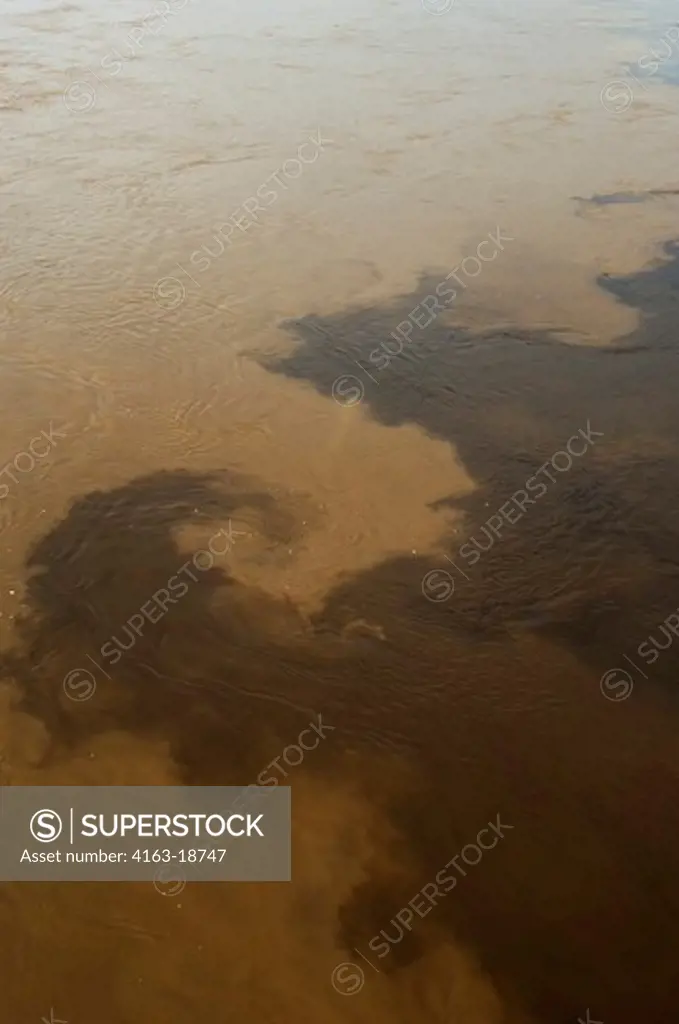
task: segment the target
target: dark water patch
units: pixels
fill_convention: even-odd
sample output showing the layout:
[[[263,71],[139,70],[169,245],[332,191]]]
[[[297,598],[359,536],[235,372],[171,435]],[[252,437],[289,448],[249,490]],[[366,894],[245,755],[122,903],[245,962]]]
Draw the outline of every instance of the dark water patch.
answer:
[[[637,191],[618,191],[611,193],[596,193],[589,197],[573,196],[572,200],[579,205],[577,213],[581,215],[591,207],[602,207],[618,205],[638,205],[654,199],[675,197],[679,195],[679,189],[652,189]]]
[[[618,621],[620,641],[633,636],[637,615],[641,622],[674,605],[679,594],[679,517],[674,496],[679,481],[676,448],[679,439],[677,309],[679,282],[679,251],[675,242],[666,244],[663,258],[651,267],[627,276],[601,275],[599,286],[640,313],[639,327],[606,350],[564,345],[547,331],[524,329],[478,332],[447,322],[445,313],[423,330],[415,330],[402,350],[381,373],[370,364],[370,354],[383,340],[393,345],[393,331],[435,286],[434,276],[423,277],[415,291],[382,308],[354,309],[333,317],[310,316],[286,327],[300,339],[291,355],[266,362],[271,370],[309,382],[328,397],[338,376],[368,366],[376,381],[366,380],[361,408],[387,427],[413,423],[435,438],[450,442],[477,486],[471,497],[440,500],[466,515],[464,534],[444,539],[450,555],[459,562],[459,549],[466,535],[476,535],[529,478],[587,424],[604,436],[581,458],[573,458],[563,475],[553,469],[554,484],[543,475],[547,490],[512,527],[504,522],[501,535],[479,561],[474,576],[475,600],[455,599],[456,621],[506,623],[541,620],[545,629],[577,621],[579,606],[603,605],[630,586],[642,600],[632,601],[634,621]]]
[[[595,194],[590,197],[586,197],[576,196],[572,197],[573,201],[585,204],[600,206],[627,204],[637,204],[645,202],[651,197],[649,192],[623,192]]]
[[[246,784],[299,732],[314,709],[336,728],[334,737],[303,770],[318,775],[339,771],[347,754],[396,752],[413,767],[413,786],[385,795],[386,781],[375,775],[366,780],[374,800],[385,804],[406,865],[402,877],[384,876],[377,857],[339,910],[335,928],[347,950],[362,948],[497,813],[514,828],[434,911],[438,932],[409,935],[381,967],[394,981],[446,935],[470,945],[507,1000],[546,1020],[562,1020],[596,1004],[602,1020],[664,1022],[679,1000],[673,951],[679,938],[679,891],[672,843],[679,825],[675,778],[667,767],[675,753],[676,708],[658,702],[676,688],[677,647],[670,647],[622,707],[604,700],[598,676],[679,607],[678,412],[675,291],[679,278],[679,252],[672,244],[658,265],[627,277],[599,279],[600,286],[640,313],[640,324],[611,351],[573,348],[541,330],[519,327],[481,333],[437,319],[366,385],[361,408],[386,426],[413,424],[451,445],[478,487],[461,500],[442,478],[439,508],[463,513],[461,532],[445,531],[441,548],[451,559],[567,440],[588,425],[603,435],[492,543],[442,604],[424,599],[422,583],[428,573],[451,567],[442,557],[398,556],[338,584],[311,621],[290,603],[240,581],[228,560],[205,573],[100,681],[94,699],[77,705],[63,693],[63,676],[85,661],[190,557],[177,540],[183,528],[256,521],[264,552],[290,543],[308,512],[298,500],[225,470],[209,475],[167,472],[82,497],[31,552],[26,605],[15,648],[0,668],[20,684],[24,708],[48,724],[53,745],[46,757],[112,728],[167,742],[181,779],[187,783]],[[324,317],[311,315],[288,326],[298,347],[267,366],[330,396],[336,377],[356,369],[430,291],[433,278],[424,277],[417,291],[386,304]],[[373,636],[356,636],[345,628],[359,618],[377,627]]]
[[[441,499],[466,515],[463,534],[442,539],[449,556],[460,563],[460,546],[586,423],[602,433],[601,447],[573,465],[547,495],[483,554],[469,581],[442,559],[439,564],[455,582],[454,598],[433,608],[449,638],[485,640],[528,631],[563,644],[585,665],[597,671],[620,662],[679,602],[679,520],[675,497],[679,480],[676,450],[679,433],[676,294],[679,278],[677,243],[668,243],[658,265],[624,277],[601,276],[598,285],[641,314],[638,327],[607,351],[567,347],[544,331],[474,332],[441,318],[411,337],[401,353],[394,354],[376,381],[365,379],[361,407],[384,426],[417,425],[433,437],[450,442],[478,487],[470,497]],[[574,1012],[585,989],[616,1019],[632,1020],[642,1013],[658,1020],[679,995],[668,964],[655,945],[657,934],[675,935],[675,926],[662,903],[677,907],[678,892],[660,838],[676,786],[672,777],[647,767],[645,794],[657,807],[652,854],[623,797],[604,811],[599,779],[590,777],[590,796],[581,793],[579,815],[602,814],[607,835],[630,870],[641,874],[628,890],[606,886],[606,912],[589,910],[579,903],[597,871],[596,839],[587,851],[578,829],[576,864],[566,864],[558,847],[573,849],[573,836],[557,813],[549,828],[551,853],[578,906],[567,911],[590,943],[592,971],[579,960],[580,981],[565,987],[557,980],[572,972],[551,929],[538,926],[539,911],[516,947],[498,937],[511,932],[520,913],[504,890],[506,866],[497,866],[497,890],[487,904],[472,897],[474,882],[461,893],[451,919],[499,974],[519,979],[533,1009],[548,1016]],[[338,376],[371,367],[370,354],[384,340],[393,345],[393,331],[437,284],[435,276],[423,276],[416,290],[381,308],[353,309],[330,318],[313,315],[286,326],[299,342],[292,355],[266,363],[270,369],[309,383],[329,397]],[[379,567],[357,592],[349,584],[330,597],[327,612],[340,609],[368,615],[376,591],[393,611],[400,598],[402,614],[394,633],[420,645],[420,675],[429,678],[427,612],[416,608],[417,583],[428,566],[404,559]],[[419,837],[422,859],[432,873],[436,866],[432,853],[453,845],[442,838],[451,823],[431,814],[404,821],[404,835]],[[638,687],[663,685],[676,697],[677,648],[656,665],[650,684],[637,674]],[[543,866],[537,862],[518,900],[554,902],[549,883],[543,890]],[[441,807],[451,805],[444,757],[426,779],[430,799],[437,792]],[[457,688],[464,679],[484,702],[482,674],[460,671],[460,646],[447,660]],[[615,919],[626,924],[613,953],[606,935]],[[634,993],[617,969],[621,956],[634,967]],[[513,668],[497,685],[511,703]],[[527,809],[506,790],[503,794],[518,817]],[[505,749],[510,776],[524,770]],[[652,860],[656,873],[651,887],[642,881]],[[466,763],[463,740],[456,734],[453,747]],[[650,996],[645,980],[655,977],[658,996]],[[475,793],[483,793],[486,780],[475,779]],[[553,815],[540,800],[540,817]],[[526,871],[526,847],[518,856]]]

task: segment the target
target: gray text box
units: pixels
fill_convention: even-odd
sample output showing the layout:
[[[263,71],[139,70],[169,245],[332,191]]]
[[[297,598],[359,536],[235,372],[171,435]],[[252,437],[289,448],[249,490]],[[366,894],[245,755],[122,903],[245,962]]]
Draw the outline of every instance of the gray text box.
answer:
[[[162,892],[187,881],[289,881],[291,877],[291,812],[289,787],[72,786],[28,787],[0,786],[0,881],[153,881]]]

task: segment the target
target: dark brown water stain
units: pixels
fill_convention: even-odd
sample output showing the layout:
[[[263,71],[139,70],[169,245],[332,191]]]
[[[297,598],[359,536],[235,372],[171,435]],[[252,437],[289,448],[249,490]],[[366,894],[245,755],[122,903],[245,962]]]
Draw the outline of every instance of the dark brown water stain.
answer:
[[[679,189],[649,189],[641,191],[619,191],[611,193],[596,193],[589,197],[573,196],[573,200],[583,204],[599,206],[634,204],[644,203],[653,198],[672,197],[679,195]]]
[[[674,198],[679,196],[679,189],[662,189],[658,188],[638,191],[618,191],[611,193],[596,193],[589,197],[575,196],[571,197],[573,202],[577,203],[576,216],[585,216],[588,210],[593,207],[597,208],[622,205],[638,205],[655,199]]]
[[[412,896],[498,812],[514,829],[436,910],[437,933],[424,929],[407,938],[380,967],[393,984],[419,964],[427,985],[426,951],[447,935],[472,949],[507,1001],[544,1021],[574,1019],[589,1005],[607,1022],[665,1024],[679,1003],[674,953],[679,935],[679,891],[673,845],[677,832],[676,649],[668,651],[622,707],[602,698],[597,677],[679,604],[676,292],[679,282],[679,247],[667,244],[664,262],[628,277],[599,279],[600,286],[640,312],[639,327],[612,349],[567,347],[548,333],[519,327],[481,333],[435,321],[367,387],[364,407],[385,426],[410,423],[451,444],[478,485],[472,497],[441,499],[464,512],[468,538],[586,421],[604,436],[476,565],[468,581],[458,580],[453,600],[440,606],[423,599],[422,578],[443,563],[434,557],[400,556],[338,584],[310,623],[292,605],[239,582],[228,568],[213,571],[137,643],[87,705],[72,705],[60,689],[62,677],[102,643],[185,562],[176,529],[195,522],[217,523],[255,509],[262,537],[286,545],[302,519],[296,499],[273,499],[266,485],[221,471],[210,477],[168,472],[81,498],[30,555],[26,614],[19,625],[16,647],[0,668],[19,683],[25,709],[49,725],[52,742],[44,763],[88,736],[115,729],[166,740],[185,783],[244,784],[301,728],[309,708],[324,712],[339,738],[303,770],[330,779],[351,752],[367,757],[395,752],[412,766],[412,785],[393,789],[377,774],[368,779],[372,801],[387,813],[402,853],[403,870],[387,873],[378,854],[333,922],[346,951],[366,946]],[[335,378],[356,368],[430,290],[437,278],[428,274],[415,292],[387,304],[326,317],[310,315],[288,326],[299,342],[295,351],[266,365],[329,395]],[[357,618],[379,625],[384,640],[346,632]],[[441,545],[453,558],[464,538],[450,532]],[[198,1006],[176,1019],[194,1020]]]
[[[436,610],[451,633],[469,637],[527,630],[564,644],[584,664],[600,671],[617,663],[679,606],[679,517],[676,504],[679,425],[676,328],[679,250],[670,242],[659,265],[625,277],[601,276],[599,286],[642,314],[638,328],[612,348],[600,350],[567,347],[544,331],[474,332],[437,321],[410,342],[366,388],[365,404],[373,417],[388,426],[416,423],[431,436],[450,442],[479,486],[470,499],[449,501],[467,514],[467,536],[474,534],[576,430],[589,422],[605,435],[597,454],[576,464],[537,508],[485,554],[468,585],[457,577],[459,596]],[[655,944],[660,933],[669,948],[676,939],[677,897],[666,828],[677,780],[655,764],[648,748],[641,777],[627,779],[633,801],[600,806],[601,793],[580,794],[580,816],[600,815],[622,860],[633,861],[644,881],[627,888],[606,883],[595,898],[590,872],[598,859],[592,849],[575,865],[586,829],[564,830],[564,819],[542,806],[552,838],[560,834],[566,856],[553,852],[578,903],[546,927],[538,911],[517,942],[516,920],[542,887],[540,866],[524,882],[514,910],[500,926],[498,914],[511,902],[499,867],[494,899],[473,898],[465,908],[466,933],[498,972],[522,979],[531,1007],[550,1016],[571,1011],[564,993],[595,994],[610,1020],[661,1019],[679,999],[669,962]],[[301,340],[294,354],[267,365],[329,394],[335,379],[358,363],[376,373],[369,354],[426,295],[434,293],[437,277],[427,274],[413,294],[400,297],[387,308],[351,310],[333,318],[310,316],[289,327]],[[357,593],[350,585],[330,597],[327,610],[351,607],[354,614],[368,614],[379,592],[391,610],[405,592],[413,605],[426,566],[404,559],[379,568]],[[432,850],[442,850],[444,825],[429,802],[437,792],[440,808],[451,805],[444,758],[428,779],[428,812],[410,820],[404,834],[420,837],[423,861],[433,870]],[[675,729],[677,648],[654,667],[652,681],[634,680],[642,687],[667,686]],[[577,917],[581,944],[590,946],[588,967],[577,954],[579,984],[572,973],[572,956],[554,935],[555,926],[568,931]],[[638,825],[644,799],[655,803],[652,843]],[[598,742],[584,719],[572,735],[572,744]],[[451,536],[444,541],[454,559],[464,538]],[[634,969],[633,985],[618,972],[621,959]],[[519,819],[527,807],[503,792]],[[573,787],[573,779],[551,797],[559,803]],[[552,879],[541,895],[545,906],[553,902]],[[405,621],[395,635],[415,637]],[[611,928],[624,934],[611,944]],[[505,678],[505,701],[514,688]],[[508,756],[513,779],[518,765]],[[319,353],[318,329],[326,340]],[[656,996],[646,986],[653,976]]]
[[[466,616],[455,601],[455,621],[509,623],[540,617],[556,629],[573,623],[582,602],[589,622],[599,601],[598,622],[608,621],[632,582],[638,599],[632,601],[638,631],[644,636],[640,621],[655,621],[664,608],[668,614],[678,603],[679,515],[674,497],[678,483],[676,449],[679,438],[677,312],[679,293],[679,247],[672,241],[656,265],[628,276],[601,275],[599,286],[642,314],[638,327],[612,347],[596,349],[566,345],[546,331],[515,329],[481,332],[445,323],[442,316],[423,331],[414,330],[407,345],[381,372],[370,362],[370,354],[384,341],[395,344],[389,334],[442,279],[426,274],[412,294],[400,297],[387,308],[356,309],[328,319],[311,315],[287,327],[301,342],[291,355],[265,363],[273,370],[307,382],[329,396],[334,381],[343,374],[356,373],[356,361],[376,379],[365,378],[364,407],[383,425],[417,424],[431,436],[451,443],[478,487],[471,496],[448,502],[465,513],[468,534],[478,536],[482,526],[572,435],[588,424],[604,436],[553,485],[546,499],[527,509],[523,523],[506,531],[479,563],[473,586],[477,596]],[[549,601],[563,579],[570,585],[558,613],[550,612]],[[450,553],[466,538],[449,536]],[[628,638],[631,623],[623,624],[620,635]]]

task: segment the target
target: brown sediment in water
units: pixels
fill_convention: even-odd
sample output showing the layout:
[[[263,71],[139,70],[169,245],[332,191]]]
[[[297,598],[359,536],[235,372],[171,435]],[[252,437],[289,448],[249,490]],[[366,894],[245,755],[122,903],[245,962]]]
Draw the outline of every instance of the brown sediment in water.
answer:
[[[1,201],[7,229],[0,264],[0,405],[3,467],[35,437],[56,430],[56,445],[0,497],[0,772],[9,784],[251,784],[320,713],[330,735],[288,772],[294,807],[293,883],[192,885],[170,898],[148,885],[2,885],[0,947],[5,967],[1,1019],[130,1022],[191,1024],[211,1014],[238,1021],[517,1024],[594,1020],[667,1024],[679,1003],[674,957],[679,899],[673,851],[677,829],[676,646],[670,624],[678,603],[676,304],[679,244],[670,242],[677,136],[672,95],[656,75],[621,118],[602,107],[602,89],[638,41],[628,14],[583,0],[483,8],[458,3],[438,18],[410,0],[369,11],[364,4],[253,6],[210,0],[178,10],[111,75],[111,55],[130,52],[129,31],[141,11],[121,8],[115,24],[90,0],[75,7],[17,0],[7,18]],[[235,544],[106,671],[89,701],[69,701],[63,679],[114,638],[196,550],[232,523]],[[487,237],[501,229],[513,241],[475,277],[465,275],[455,302],[378,369],[370,356]],[[267,183],[319,131],[326,147],[230,245],[213,240],[219,225]],[[401,913],[498,814],[511,829],[408,929]],[[605,688],[602,675],[622,663],[635,677],[628,700]],[[334,971],[348,961],[350,982],[364,981],[353,995],[333,987]],[[334,384],[350,375],[363,391],[355,405]],[[583,431],[594,440],[575,458],[563,447]],[[652,664],[638,654],[643,642],[659,652]]]
[[[262,564],[319,527],[301,496],[271,495],[265,483],[233,472],[164,472],[82,497],[33,548],[14,650],[3,659],[11,752],[4,765],[11,782],[246,784],[320,711],[334,732],[290,777],[295,796],[295,879],[290,887],[188,886],[177,906],[135,886],[115,898],[109,886],[6,887],[12,934],[22,933],[21,955],[36,963],[54,942],[97,978],[106,960],[110,989],[101,1019],[119,1020],[143,1007],[149,1021],[170,1011],[188,1022],[207,993],[218,993],[224,961],[234,970],[229,1004],[243,1015],[268,1015],[294,986],[307,985],[303,1014],[334,1020],[344,1012],[328,979],[337,963],[355,960],[439,870],[498,813],[513,831],[371,970],[352,1004],[357,1019],[406,1020],[425,1012],[436,1021],[461,1013],[471,1022],[566,1019],[591,1004],[604,1019],[661,1021],[678,993],[672,958],[679,896],[671,850],[676,825],[676,703],[671,653],[620,707],[602,698],[598,676],[679,603],[674,443],[678,435],[674,347],[668,344],[678,259],[670,245],[663,263],[601,285],[642,313],[637,330],[618,345],[640,350],[616,361],[611,350],[576,349],[522,327],[476,338],[438,322],[385,370],[390,386],[366,391],[363,412],[394,429],[409,421],[454,447],[477,489],[463,498],[442,496],[437,506],[442,528],[453,507],[457,533],[442,532],[439,554],[395,556],[334,586],[314,615],[238,576],[239,558]],[[174,572],[192,543],[229,519],[245,534],[228,556],[142,637],[85,704],[73,705],[58,682]],[[518,487],[589,420],[599,439],[484,555],[443,605],[425,601],[421,585]],[[268,367],[312,383],[323,394],[354,353],[346,339],[379,339],[415,300],[403,295],[381,308],[351,309],[321,321],[334,344],[317,355],[319,333],[304,319],[295,323],[296,348]],[[53,967],[39,977],[82,1013],[90,998]],[[267,986],[254,993],[263,931],[268,935]],[[6,992],[12,1006],[23,1006],[23,983],[12,970]],[[45,897],[50,928],[26,923]],[[360,618],[369,630],[346,629]]]

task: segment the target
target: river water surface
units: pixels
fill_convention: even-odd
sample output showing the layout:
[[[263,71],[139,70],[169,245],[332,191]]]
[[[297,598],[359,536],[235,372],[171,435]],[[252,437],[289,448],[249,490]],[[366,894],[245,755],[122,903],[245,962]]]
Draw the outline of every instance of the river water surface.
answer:
[[[190,885],[173,897],[144,884],[3,884],[1,1021],[123,1024],[208,1021],[553,1024],[584,1022],[667,1024],[679,1009],[677,835],[679,586],[677,298],[679,294],[678,31],[666,0],[261,0],[119,0],[4,0],[0,57],[0,765],[5,784],[249,784],[321,714],[328,736],[297,765],[279,761],[293,792],[293,883]],[[217,529],[234,530],[229,553],[104,673],[88,661]],[[402,930],[395,915],[497,815],[512,828],[429,911]],[[454,275],[455,298],[429,316],[421,304]]]

